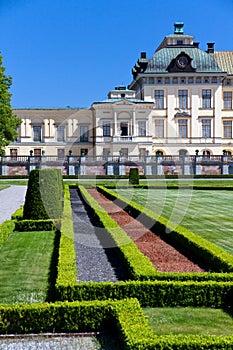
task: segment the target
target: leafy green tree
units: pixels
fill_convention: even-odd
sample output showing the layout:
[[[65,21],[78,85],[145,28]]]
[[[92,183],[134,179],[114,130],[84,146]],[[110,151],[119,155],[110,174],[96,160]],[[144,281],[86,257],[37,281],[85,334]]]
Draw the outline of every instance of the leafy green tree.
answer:
[[[13,113],[11,105],[11,94],[9,90],[12,83],[12,78],[5,75],[5,68],[2,64],[2,57],[0,54],[0,156],[5,156],[5,148],[10,142],[14,140],[17,135],[16,129],[22,122],[20,118],[16,117]]]

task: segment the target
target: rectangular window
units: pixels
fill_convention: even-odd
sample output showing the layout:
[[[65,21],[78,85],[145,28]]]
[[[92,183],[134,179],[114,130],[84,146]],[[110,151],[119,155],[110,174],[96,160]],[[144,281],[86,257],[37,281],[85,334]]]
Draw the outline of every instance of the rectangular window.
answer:
[[[203,90],[202,91],[202,108],[208,109],[211,108],[211,90],[209,89],[205,89]]]
[[[106,161],[110,155],[110,148],[103,148],[103,157]]]
[[[179,119],[178,122],[178,133],[180,138],[187,138],[188,136],[188,123],[187,119]]]
[[[155,104],[155,108],[159,109],[163,109],[164,107],[164,91],[162,90],[155,90],[154,92]]]
[[[223,121],[223,132],[224,138],[232,138],[232,121]]]
[[[110,137],[111,135],[111,127],[110,122],[103,122],[103,136],[106,137]]]
[[[180,90],[178,91],[179,105],[179,109],[187,109],[188,107],[188,90]]]
[[[146,121],[139,121],[138,124],[138,136],[142,136],[140,137],[146,136]]]
[[[146,156],[146,148],[139,148],[139,158],[140,160],[144,160]]]
[[[162,119],[158,119],[156,120],[155,121],[155,137],[158,138],[164,138],[164,120]]]
[[[36,142],[41,142],[41,126],[33,126],[33,141]]]
[[[89,137],[89,133],[88,126],[80,126],[80,142],[88,142]]]
[[[65,157],[65,149],[57,149],[57,155],[58,159],[64,159]]]
[[[60,125],[58,126],[57,127],[57,141],[60,142],[65,142],[65,127],[64,125]]]
[[[226,92],[223,92],[223,100],[224,104],[223,108],[226,109],[232,109],[232,92],[228,91],[224,91]]]
[[[210,138],[211,136],[211,120],[209,119],[203,119],[202,122],[202,137],[205,138]]]

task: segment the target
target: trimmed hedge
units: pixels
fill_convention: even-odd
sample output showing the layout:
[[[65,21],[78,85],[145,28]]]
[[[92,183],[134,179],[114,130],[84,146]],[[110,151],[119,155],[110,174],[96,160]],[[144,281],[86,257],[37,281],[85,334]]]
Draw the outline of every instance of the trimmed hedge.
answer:
[[[39,303],[23,305],[0,305],[0,334],[22,334],[48,332],[76,332],[99,331],[104,330],[107,326],[109,321],[112,317],[110,312],[111,306],[114,302],[107,301],[101,302],[90,301],[90,302],[81,302],[70,303],[66,302],[62,303]]]
[[[24,205],[20,206],[20,208],[15,211],[16,212],[12,214],[11,217],[12,220],[22,220],[23,218],[23,216],[24,206],[22,206]]]
[[[233,336],[216,336],[172,335],[158,336],[154,334],[140,306],[139,302],[135,299],[125,299],[118,301],[106,301],[102,302],[98,301],[87,302],[59,303],[51,303],[24,305],[0,306],[0,333],[7,334],[21,334],[49,332],[93,332],[114,330],[117,335],[123,350],[138,350],[173,349],[188,350],[219,349],[230,350],[233,346]]]
[[[29,178],[27,191],[25,199],[23,218],[31,220],[57,219],[61,217],[63,208],[63,183],[61,171],[58,169],[51,169],[36,169],[31,171]]]
[[[56,225],[55,225],[53,221],[48,219],[49,220],[20,220],[15,222],[15,231],[23,232],[38,231],[52,231],[57,230],[55,229],[59,227],[59,223],[57,220]]]
[[[81,301],[114,299],[133,298],[137,298],[142,306],[158,307],[193,306],[205,306],[209,307],[213,306],[218,307],[233,307],[233,282],[214,282],[210,281],[204,282],[187,281],[183,282],[177,281],[128,281],[115,283],[111,282],[85,282],[74,285],[57,285],[57,300],[65,301],[66,300],[73,301],[77,300]]]
[[[159,235],[169,243],[172,244],[177,244],[187,249],[198,258],[213,271],[218,272],[233,272],[233,256],[214,244],[195,234],[184,227],[176,225],[152,211],[125,198],[121,197],[114,192],[102,186],[97,186],[98,190],[110,199],[114,199],[115,203],[121,207],[132,216],[137,218],[144,225],[152,230],[155,234]],[[166,229],[170,229],[170,235],[166,234]]]
[[[74,236],[72,216],[72,210],[70,201],[70,197],[69,186],[65,184],[64,189],[64,207],[63,214],[61,222],[61,235],[60,240],[59,251],[58,266],[57,271],[56,290],[60,285],[67,286],[73,286],[78,282],[76,277],[77,273],[76,264],[76,253],[74,247]]]
[[[130,168],[129,177],[129,184],[134,185],[139,185],[139,173],[138,168]]]
[[[11,220],[8,220],[4,222],[0,225],[0,246],[6,241],[9,236],[14,230],[15,226],[15,222]]]

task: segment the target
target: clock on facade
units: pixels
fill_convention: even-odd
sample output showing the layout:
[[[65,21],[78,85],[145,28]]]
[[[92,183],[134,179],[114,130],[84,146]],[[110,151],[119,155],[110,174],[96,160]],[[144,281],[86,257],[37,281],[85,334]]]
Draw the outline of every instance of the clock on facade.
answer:
[[[181,56],[177,59],[177,63],[178,67],[183,69],[184,68],[185,68],[188,63],[188,60],[186,56]]]

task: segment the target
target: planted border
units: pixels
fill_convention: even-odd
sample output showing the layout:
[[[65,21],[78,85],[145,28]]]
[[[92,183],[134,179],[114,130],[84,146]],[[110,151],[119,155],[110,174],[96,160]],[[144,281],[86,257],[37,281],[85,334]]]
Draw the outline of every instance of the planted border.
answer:
[[[8,220],[4,222],[0,225],[0,247],[6,241],[9,236],[14,230],[15,226],[15,222],[11,220]]]
[[[76,276],[77,273],[76,268],[71,207],[69,193],[69,187],[65,185],[65,213],[62,222],[62,232],[59,252],[58,275],[56,283],[56,299],[62,301],[67,300],[71,301],[80,300],[98,300],[131,298],[133,297],[138,298],[142,306],[209,306],[214,305],[217,307],[227,306],[231,305],[233,298],[233,282],[226,282],[233,279],[231,274],[181,274],[177,273],[173,274],[159,273],[155,270],[149,259],[145,258],[138,250],[133,242],[129,243],[129,238],[125,237],[126,233],[119,227],[115,221],[110,218],[112,226],[111,231],[121,244],[123,239],[127,239],[124,245],[125,252],[121,251],[122,257],[127,262],[132,273],[139,276],[139,279],[148,279],[152,277],[152,281],[135,281],[119,282],[115,283],[111,282],[89,282],[77,283]],[[99,214],[109,223],[108,219],[108,215],[94,200],[85,188],[81,187],[82,193],[90,195],[84,200],[94,201],[97,205],[95,209],[99,210]],[[132,250],[127,251],[127,247],[133,245]],[[138,265],[140,261],[144,261],[144,266]],[[163,281],[166,277],[172,281]],[[151,273],[147,272],[151,269]],[[126,258],[123,254],[126,253]],[[134,256],[135,251],[136,259]]]
[[[77,276],[76,261],[76,255],[74,247],[74,236],[72,216],[72,210],[70,201],[70,197],[69,186],[65,184],[64,189],[64,205],[63,214],[61,222],[61,230],[60,228],[61,235],[60,239],[59,252],[57,274],[56,287],[58,290],[60,285],[68,287],[69,286],[73,286],[77,283],[76,274]]]
[[[126,233],[108,214],[94,199],[89,193],[85,187],[79,185],[80,194],[83,198],[86,205],[88,205],[89,210],[91,213],[97,220],[100,226],[105,228],[110,235],[113,239],[116,245],[118,252],[119,256],[123,262],[128,272],[132,279],[140,279],[143,275],[145,279],[147,275],[156,275],[156,270],[154,266],[151,262],[149,258],[143,255],[131,239]]]
[[[120,196],[114,192],[102,186],[97,186],[97,189],[107,197],[112,200],[132,216],[137,218],[141,223],[152,230],[156,234],[163,236],[170,243],[177,243],[187,249],[204,262],[208,266],[217,272],[233,272],[233,256],[214,244],[197,235],[181,226],[177,226],[163,217],[158,215],[149,209],[145,208],[144,207],[126,199]],[[170,235],[165,234],[166,229],[170,230]],[[231,279],[233,276],[231,273]]]
[[[205,336],[181,335],[175,336],[171,335],[161,336],[156,336],[153,332],[140,306],[139,302],[135,299],[126,299],[118,301],[100,301],[64,303],[51,303],[24,305],[4,306],[0,306],[0,332],[4,334],[21,334],[49,332],[97,332],[115,329],[123,350],[139,350],[170,349],[190,350],[207,349],[232,349],[233,343],[233,336]]]
[[[91,215],[96,216],[101,226],[105,227],[114,240],[118,247],[120,258],[121,258],[133,279],[140,280],[178,280],[183,281],[188,280],[203,281],[207,280],[226,281],[233,281],[233,273],[212,273],[208,272],[204,273],[168,273],[158,272],[150,260],[141,253],[135,244],[125,232],[94,199],[89,193],[85,187],[79,185],[80,193],[81,195],[91,211]],[[97,186],[101,188],[103,187]]]

